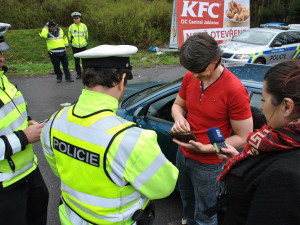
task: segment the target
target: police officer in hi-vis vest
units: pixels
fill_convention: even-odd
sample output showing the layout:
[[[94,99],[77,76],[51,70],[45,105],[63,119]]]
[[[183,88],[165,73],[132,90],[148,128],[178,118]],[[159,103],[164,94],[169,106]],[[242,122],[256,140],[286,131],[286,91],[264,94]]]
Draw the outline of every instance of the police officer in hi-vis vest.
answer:
[[[45,225],[47,222],[47,210],[49,194],[46,186],[37,165],[37,158],[33,150],[32,143],[39,141],[41,131],[45,123],[38,124],[27,115],[27,105],[21,93],[16,86],[9,82],[5,74],[7,67],[3,65],[4,60],[3,52],[11,50],[10,46],[6,43],[3,35],[11,25],[4,23],[0,23],[0,224],[11,225]]]
[[[87,26],[83,23],[81,21],[81,13],[77,12],[73,12],[71,15],[73,19],[74,23],[69,26],[68,35],[68,39],[72,47],[73,54],[75,54],[83,51],[86,50],[88,43],[88,31]],[[75,67],[77,74],[76,79],[80,79],[81,77],[81,73],[80,58],[74,57],[75,61]]]
[[[154,207],[148,200],[164,198],[172,193],[175,187],[178,175],[178,169],[168,161],[161,151],[157,141],[157,136],[154,131],[142,129],[132,122],[121,118],[116,115],[119,103],[123,97],[126,88],[127,80],[133,78],[131,71],[130,56],[138,51],[135,46],[121,45],[117,46],[107,45],[102,45],[74,55],[81,58],[83,62],[83,68],[82,81],[85,87],[76,104],[65,108],[54,114],[43,129],[41,139],[45,155],[53,171],[61,180],[61,187],[62,195],[59,210],[61,224],[90,224],[113,225],[152,224],[154,217]]]

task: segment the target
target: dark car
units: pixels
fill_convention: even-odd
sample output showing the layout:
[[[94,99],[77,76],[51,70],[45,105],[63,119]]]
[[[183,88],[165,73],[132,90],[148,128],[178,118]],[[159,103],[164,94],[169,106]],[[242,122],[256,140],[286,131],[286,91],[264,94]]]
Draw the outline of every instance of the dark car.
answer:
[[[116,114],[128,120],[136,122],[140,127],[156,131],[158,139],[158,142],[164,154],[172,163],[176,163],[176,151],[178,146],[173,142],[171,137],[164,131],[172,128],[174,122],[171,113],[171,108],[181,86],[183,77],[172,82],[163,82],[153,81],[144,83],[130,84],[127,88],[123,99]],[[245,64],[247,65],[235,66],[228,66],[227,68],[237,76],[248,90],[251,102],[251,108],[255,122],[255,127],[258,128],[265,122],[264,117],[259,107],[261,103],[261,96],[264,76],[266,72],[271,66],[251,64]]]

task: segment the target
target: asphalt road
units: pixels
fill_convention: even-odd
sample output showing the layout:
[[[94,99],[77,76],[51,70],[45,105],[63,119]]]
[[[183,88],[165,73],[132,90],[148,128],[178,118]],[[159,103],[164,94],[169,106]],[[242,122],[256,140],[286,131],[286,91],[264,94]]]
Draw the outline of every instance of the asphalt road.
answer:
[[[39,121],[48,118],[56,111],[62,108],[61,103],[71,103],[77,100],[83,87],[81,80],[77,80],[73,83],[63,82],[59,84],[56,83],[55,75],[48,75],[28,76],[9,76],[9,80],[18,86],[28,103],[29,114],[34,120]],[[39,163],[39,167],[49,190],[50,195],[48,209],[48,220],[47,225],[59,225],[58,207],[60,194],[60,181],[52,172],[43,154],[40,142],[34,143],[34,150],[38,158]],[[127,83],[136,83],[154,80],[165,81],[169,81],[177,79],[185,74],[186,70],[179,65],[173,65],[169,66],[160,66],[152,68],[133,70],[134,79]],[[156,217],[154,225],[165,225],[170,222],[176,220],[180,220],[182,216],[182,207],[179,194],[176,191],[168,197],[164,199],[154,201],[156,206]],[[75,76],[73,73],[73,79]]]

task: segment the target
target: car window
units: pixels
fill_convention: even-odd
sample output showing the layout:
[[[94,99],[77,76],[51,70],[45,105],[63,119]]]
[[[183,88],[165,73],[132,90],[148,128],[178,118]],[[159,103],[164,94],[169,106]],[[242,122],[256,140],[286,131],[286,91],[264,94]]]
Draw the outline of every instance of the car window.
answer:
[[[259,107],[261,103],[261,99],[262,97],[261,93],[252,92],[251,96],[250,97],[250,103],[253,120],[253,130],[258,129],[260,129],[263,125],[267,123],[266,119],[262,111]]]
[[[287,34],[285,33],[282,33],[278,34],[275,38],[273,42],[279,41],[280,42],[284,45],[287,44]]]
[[[174,93],[158,100],[150,104],[146,115],[148,116],[157,118],[165,120],[172,122],[174,122],[174,121],[171,115],[171,108],[173,104],[178,93],[176,93],[178,92]]]
[[[274,36],[275,34],[271,32],[264,31],[260,31],[248,30],[249,31],[245,31],[238,35],[232,38],[233,41],[237,41],[250,44],[263,45],[267,45],[271,40]]]
[[[287,40],[288,44],[290,44],[299,43],[300,41],[300,32],[289,32],[287,36]]]

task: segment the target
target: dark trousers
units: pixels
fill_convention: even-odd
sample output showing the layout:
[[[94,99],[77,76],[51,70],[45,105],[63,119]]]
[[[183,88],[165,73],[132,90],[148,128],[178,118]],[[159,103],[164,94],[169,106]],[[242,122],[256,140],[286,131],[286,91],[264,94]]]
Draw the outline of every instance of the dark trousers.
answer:
[[[51,60],[52,63],[54,68],[54,71],[56,75],[57,80],[62,80],[62,72],[60,68],[60,63],[62,63],[63,68],[65,76],[65,79],[67,79],[71,78],[71,75],[68,66],[68,58],[66,53],[64,52],[62,53],[57,53],[53,54],[49,53]]]
[[[44,181],[38,168],[30,174],[27,177],[23,178],[22,182],[12,188],[8,187],[9,188],[0,191],[0,224],[7,225],[47,225],[47,209],[48,205],[49,193]]]
[[[81,75],[81,69],[80,62],[80,58],[74,57],[75,62],[75,66],[77,74],[77,75]],[[83,51],[87,49],[86,47],[80,48],[78,48],[72,47],[73,54],[75,54]]]

